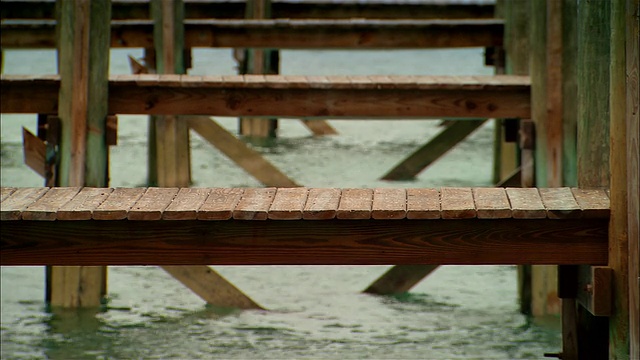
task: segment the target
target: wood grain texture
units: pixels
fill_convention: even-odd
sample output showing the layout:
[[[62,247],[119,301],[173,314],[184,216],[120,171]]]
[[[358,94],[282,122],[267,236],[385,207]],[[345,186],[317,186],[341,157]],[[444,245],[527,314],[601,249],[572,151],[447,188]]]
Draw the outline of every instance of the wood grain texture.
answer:
[[[3,187],[1,188],[0,189],[0,203],[3,201],[8,197],[14,192],[18,189],[14,187]]]
[[[130,210],[141,196],[145,193],[146,189],[144,188],[117,188],[112,192],[110,193],[106,200],[95,209],[92,214],[92,219],[97,220],[119,220],[126,219]]]
[[[363,19],[449,19],[494,18],[494,4],[483,1],[468,1],[449,3],[445,6],[438,2],[386,1],[382,0],[362,2],[352,1],[285,1],[279,0],[272,5],[272,12],[273,18],[298,19],[348,19],[352,18]],[[210,19],[214,18],[229,19],[241,19],[245,17],[245,2],[224,0],[192,1],[186,0],[185,5],[185,18],[190,19]],[[1,14],[1,19],[54,19],[54,2],[47,0],[38,1],[28,0],[14,0],[3,3]],[[144,20],[149,18],[149,1],[126,1],[112,0],[112,18],[119,20]]]
[[[368,20],[356,19],[334,20],[189,20],[185,21],[184,44],[187,48],[200,47],[261,48],[284,49],[341,48],[436,48],[489,47],[502,45],[503,23],[499,20]],[[32,20],[27,22],[17,22],[3,21],[0,34],[4,48],[55,48],[55,22],[46,20]],[[153,48],[153,23],[148,20],[138,21],[111,21],[111,47],[130,47]]]
[[[303,212],[303,220],[329,220],[335,218],[340,201],[341,193],[340,189],[336,189],[332,188],[326,189],[313,188],[309,190],[308,197]]]
[[[42,140],[25,128],[23,126],[23,146],[24,160],[25,164],[43,178],[46,177],[46,145],[43,140]]]
[[[363,292],[369,294],[385,295],[402,294],[407,292],[440,266],[436,265],[396,265],[391,268],[364,290]]]
[[[485,118],[503,117],[530,118],[529,77],[516,77],[517,83],[497,84],[488,77],[484,83],[469,83],[457,77],[446,77],[441,81],[428,76],[420,76],[412,82],[403,85],[399,83],[389,90],[382,87],[383,83],[371,83],[369,88],[356,87],[350,82],[343,84],[335,82],[330,90],[324,87],[302,89],[272,88],[274,81],[266,81],[259,87],[255,84],[250,88],[218,82],[205,81],[198,87],[182,82],[178,85],[161,77],[148,84],[144,81],[123,81],[112,79],[109,89],[109,113],[125,114],[192,115],[300,117],[334,118],[338,117],[373,118],[403,117],[410,118],[439,117],[466,118]],[[49,77],[36,77],[26,80],[2,74],[0,83],[2,111],[6,113],[51,113],[57,111],[57,81]],[[506,82],[509,76],[504,76],[500,78]]]
[[[163,220],[196,220],[198,211],[208,197],[211,190],[206,188],[181,188],[169,206],[163,211],[162,216]]]
[[[578,218],[582,216],[582,212],[572,193],[570,188],[544,188],[538,189],[547,212],[547,217],[551,219],[574,218]]]
[[[352,220],[300,221],[182,221],[178,227],[175,221],[91,221],[67,222],[7,221],[2,224],[1,265],[88,264],[95,265],[190,265],[197,264],[228,265],[315,265],[434,264],[585,264],[604,265],[607,261],[607,220],[593,219],[587,222],[578,219],[556,220],[521,220],[515,219],[493,220],[469,219],[452,221],[414,220]]]
[[[511,207],[508,200],[505,189],[501,188],[473,188],[473,195],[477,212],[477,217],[480,219],[493,219],[510,218],[512,215]]]
[[[610,214],[610,201],[605,191],[600,189],[586,189],[572,188],[571,190],[575,199],[582,211],[582,217],[589,218],[608,218]]]
[[[440,189],[441,209],[441,217],[444,219],[464,219],[476,217],[476,211],[471,188],[456,188],[444,187]]]
[[[51,189],[36,201],[28,206],[22,213],[22,220],[43,220],[52,221],[57,219],[57,211],[66,204],[80,191],[79,187],[56,187]]]
[[[371,214],[373,197],[373,190],[369,189],[343,189],[336,215],[336,219],[348,219],[352,220],[355,219],[362,220],[371,218]]]
[[[507,188],[506,190],[512,209],[512,214],[515,219],[531,219],[546,218],[546,211],[537,188]]]
[[[577,299],[580,304],[586,308],[589,312],[595,316],[610,316],[612,310],[613,282],[613,269],[606,266],[593,266],[595,267],[579,266],[578,283],[578,290]]]
[[[268,218],[274,220],[297,220],[302,219],[303,212],[306,202],[308,193],[308,189],[304,188],[278,188],[275,195],[268,212]]]
[[[60,208],[57,212],[57,220],[88,220],[92,219],[92,214],[94,210],[106,200],[113,190],[110,188],[100,188],[84,187],[76,196]]]
[[[438,219],[441,217],[440,210],[440,195],[438,190],[434,189],[407,189],[407,219]]]
[[[372,219],[382,220],[393,219],[405,219],[407,212],[407,197],[405,189],[379,188],[374,189],[371,216]]]
[[[173,199],[177,194],[179,190],[178,188],[164,188],[150,187],[145,192],[136,202],[129,211],[127,217],[128,220],[158,220],[162,219],[163,212],[171,203]]]
[[[268,211],[273,201],[276,192],[276,188],[247,188],[244,192],[239,202],[233,211],[233,218],[236,220],[266,220],[268,217]]]
[[[213,188],[203,205],[199,209],[197,215],[198,220],[227,220],[232,218],[233,212],[242,197],[244,190],[242,189],[231,189]]]
[[[45,194],[50,188],[19,188],[8,197],[4,198],[0,206],[0,220],[20,220],[22,217],[22,212],[30,205]]]

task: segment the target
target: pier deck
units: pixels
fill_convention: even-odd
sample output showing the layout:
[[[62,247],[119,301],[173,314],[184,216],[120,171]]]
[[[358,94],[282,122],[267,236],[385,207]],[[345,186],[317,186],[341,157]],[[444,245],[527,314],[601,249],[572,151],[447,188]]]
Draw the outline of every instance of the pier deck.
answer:
[[[317,189],[295,188],[200,189],[154,188],[2,188],[1,217],[1,265],[259,265],[282,264],[308,265],[331,264],[369,265],[378,264],[583,264],[602,265],[607,263],[607,235],[609,211],[609,200],[604,190],[560,189],[466,188],[417,189]]]
[[[443,117],[466,118],[529,118],[531,114],[530,77],[501,75],[497,76],[303,76],[253,75],[219,76],[153,75],[119,75],[109,79],[109,114],[201,115],[224,116],[269,116],[303,118],[438,118]],[[28,76],[2,75],[0,82],[2,113],[26,113],[57,114],[60,82],[58,75]]]

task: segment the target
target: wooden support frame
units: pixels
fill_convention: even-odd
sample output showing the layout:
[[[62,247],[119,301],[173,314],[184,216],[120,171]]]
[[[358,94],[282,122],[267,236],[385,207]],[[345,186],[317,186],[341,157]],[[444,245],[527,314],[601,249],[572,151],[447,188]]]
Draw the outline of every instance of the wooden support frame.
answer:
[[[413,49],[436,48],[485,47],[502,46],[503,24],[500,20],[311,20],[286,20],[185,20],[185,30],[184,47],[189,48],[204,47],[211,48],[250,48],[285,49],[342,48],[359,49]],[[3,49],[18,48],[55,48],[55,21],[47,20],[33,21],[26,23],[7,21],[2,22],[0,36]],[[136,22],[124,21],[112,21],[111,47],[153,48],[153,22],[140,20]]]

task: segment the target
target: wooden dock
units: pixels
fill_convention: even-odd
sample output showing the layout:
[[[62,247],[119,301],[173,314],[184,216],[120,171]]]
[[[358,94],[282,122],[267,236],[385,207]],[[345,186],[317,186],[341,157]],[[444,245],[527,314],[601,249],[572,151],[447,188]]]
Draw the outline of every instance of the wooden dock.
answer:
[[[293,265],[456,264],[606,264],[609,200],[604,190],[487,188],[397,189],[323,189],[289,188],[205,189],[185,188],[2,188],[1,217],[1,265],[262,265],[285,264]]]
[[[268,19],[262,20],[184,20],[184,47],[189,48],[204,47],[221,48],[328,49],[400,49],[425,48],[493,47],[502,45],[504,28],[503,21],[492,19],[436,20],[383,20],[361,19],[315,20]],[[56,48],[56,20],[3,20],[0,26],[0,38],[3,49],[20,48]],[[111,38],[110,47],[115,48],[154,48],[152,20],[116,20],[111,22]]]
[[[529,118],[531,114],[529,77],[523,76],[289,76],[267,75],[207,76],[164,75],[119,75],[109,79],[109,98],[108,113],[114,114],[203,115],[226,116],[269,116],[301,118],[439,118],[444,117],[465,118],[492,117]],[[57,75],[43,76],[17,76],[1,75],[0,90],[3,95],[0,99],[2,113],[26,113],[57,114],[60,79]]]

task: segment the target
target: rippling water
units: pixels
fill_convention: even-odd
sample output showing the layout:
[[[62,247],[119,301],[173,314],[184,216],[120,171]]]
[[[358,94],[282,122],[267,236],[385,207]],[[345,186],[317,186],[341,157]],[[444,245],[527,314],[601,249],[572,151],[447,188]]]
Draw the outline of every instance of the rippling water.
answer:
[[[209,307],[157,267],[111,267],[109,274],[109,302],[106,310],[96,315],[79,312],[50,314],[44,303],[44,271],[42,267],[2,267],[1,272],[1,359],[53,358],[58,359],[210,358],[223,359],[357,358],[362,359],[439,359],[462,358],[493,359],[542,358],[542,353],[558,351],[561,343],[557,327],[533,323],[518,313],[515,266],[444,266],[408,293],[394,297],[365,296],[359,292],[386,270],[385,266],[273,266],[265,267],[215,267],[222,274],[270,311],[236,311]],[[492,124],[483,127],[412,182],[390,183],[376,179],[440,130],[437,121],[419,120],[363,121],[330,121],[341,135],[316,139],[297,121],[280,121],[279,139],[270,147],[256,148],[295,181],[309,187],[391,187],[488,186],[491,178]],[[492,70],[483,66],[481,49],[424,51],[287,51],[282,53],[283,74],[330,75],[339,74],[415,74],[456,75],[491,74]],[[144,186],[146,174],[146,119],[139,116],[120,116],[118,146],[111,149],[111,186]],[[22,164],[21,125],[36,131],[34,116],[1,116],[1,181],[3,186],[41,186],[42,180]],[[193,186],[257,186],[261,185],[192,133]],[[55,72],[55,54],[49,51],[10,51],[5,54],[4,73],[30,74]],[[234,67],[229,50],[197,50],[191,74],[234,74]],[[137,50],[113,50],[111,60],[111,73],[128,73],[126,54],[141,55]],[[235,119],[219,119],[222,125],[236,132]]]

